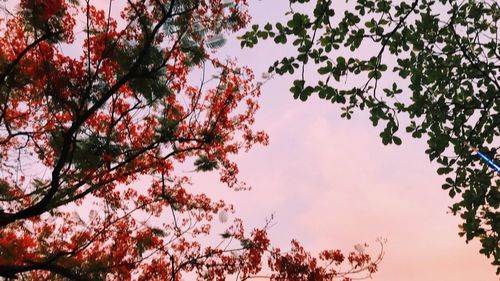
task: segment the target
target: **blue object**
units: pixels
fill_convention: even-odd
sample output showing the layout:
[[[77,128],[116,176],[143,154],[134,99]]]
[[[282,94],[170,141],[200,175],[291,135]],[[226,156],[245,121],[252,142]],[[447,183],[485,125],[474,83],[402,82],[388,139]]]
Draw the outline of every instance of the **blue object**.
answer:
[[[480,151],[476,151],[478,155],[482,158],[494,169],[498,172],[500,173],[500,166],[495,163],[490,159],[482,153]]]

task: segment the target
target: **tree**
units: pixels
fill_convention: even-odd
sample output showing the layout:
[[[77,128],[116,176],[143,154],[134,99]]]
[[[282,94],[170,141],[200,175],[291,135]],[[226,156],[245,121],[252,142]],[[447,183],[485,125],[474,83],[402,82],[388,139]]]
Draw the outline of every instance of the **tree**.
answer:
[[[370,119],[374,126],[383,125],[380,135],[383,143],[400,145],[403,141],[397,135],[402,125],[413,137],[426,139],[428,146],[426,152],[431,160],[439,163],[438,174],[447,176],[442,187],[452,198],[461,193],[461,198],[450,208],[453,214],[458,215],[463,219],[460,233],[466,240],[479,239],[482,245],[480,252],[491,258],[500,275],[500,180],[497,172],[490,168],[469,147],[477,148],[490,159],[498,159],[498,137],[500,133],[500,58],[499,35],[500,6],[497,1],[480,1],[416,0],[412,1],[368,0],[348,1],[344,9],[331,0],[291,0],[287,22],[273,24],[269,23],[262,27],[255,25],[240,38],[242,47],[252,47],[261,40],[273,39],[276,44],[292,43],[296,50],[296,55],[278,60],[268,69],[270,73],[281,75],[299,73],[290,90],[295,98],[305,101],[315,93],[319,98],[341,106],[343,118],[350,119],[355,110],[369,110]],[[314,67],[318,78],[306,80],[307,67]]]
[[[315,259],[294,240],[290,253],[272,247],[267,237],[268,221],[265,226],[245,233],[242,221],[237,219],[219,236],[220,244],[203,243],[201,238],[209,235],[213,217],[219,214],[223,222],[234,206],[189,191],[189,179],[176,173],[175,168],[184,163],[194,165],[197,172],[219,170],[220,180],[231,188],[246,188],[237,178],[238,168],[230,157],[257,144],[267,144],[267,134],[252,129],[260,90],[250,69],[238,66],[236,62],[217,60],[216,49],[224,43],[224,34],[238,31],[247,24],[246,1],[194,0],[131,0],[109,4],[105,11],[98,9],[88,0],[81,4],[74,0],[21,0],[14,13],[6,8],[0,22],[0,136],[1,156],[0,201],[0,276],[8,279],[53,280],[180,280],[185,276],[195,276],[201,280],[224,280],[229,274],[243,280],[261,272],[266,254],[270,279],[317,280],[348,279],[354,274],[373,274],[384,252],[375,260],[361,250],[345,256],[339,251],[324,251]],[[202,76],[201,84],[193,84],[189,75]],[[344,263],[350,267],[341,273],[337,266]],[[116,5],[123,8],[117,19]],[[210,79],[204,73],[209,71],[213,73]],[[81,53],[75,53],[81,43]]]

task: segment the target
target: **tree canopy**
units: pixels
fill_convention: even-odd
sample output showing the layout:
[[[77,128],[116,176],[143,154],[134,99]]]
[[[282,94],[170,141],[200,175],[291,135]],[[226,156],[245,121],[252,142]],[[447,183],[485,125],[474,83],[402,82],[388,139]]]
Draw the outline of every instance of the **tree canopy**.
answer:
[[[401,144],[401,127],[415,138],[423,138],[428,144],[427,154],[430,160],[438,163],[437,173],[446,177],[442,187],[453,198],[459,197],[450,209],[453,214],[459,215],[463,220],[459,234],[465,236],[466,242],[476,238],[483,244],[480,252],[491,258],[500,275],[500,180],[498,172],[488,167],[470,147],[476,148],[493,161],[498,161],[500,126],[500,57],[499,34],[500,7],[498,1],[478,0],[457,1],[445,0],[434,1],[426,0],[402,1],[378,0],[366,0],[348,1],[344,8],[329,0],[291,0],[286,22],[269,23],[263,26],[255,25],[240,38],[242,47],[252,47],[262,40],[272,40],[279,45],[292,44],[295,50],[295,55],[277,60],[269,69],[270,73],[280,75],[297,75],[290,90],[294,98],[305,101],[313,95],[341,107],[341,116],[349,120],[356,110],[368,110],[373,125],[383,127],[380,136],[384,144]]]
[[[108,1],[105,9],[95,7],[91,1],[61,0],[22,0],[12,9],[5,9],[0,20],[0,240],[0,277],[9,279],[50,280],[178,280],[194,275],[198,280],[223,280],[231,274],[238,280],[245,280],[267,268],[265,277],[274,280],[348,280],[352,276],[368,276],[376,271],[382,255],[373,259],[362,250],[344,254],[337,250],[324,250],[315,258],[294,240],[290,251],[283,251],[271,245],[267,237],[268,221],[263,227],[245,231],[241,219],[235,219],[223,233],[209,236],[214,217],[219,216],[222,223],[234,209],[230,204],[189,191],[190,179],[177,173],[176,166],[192,164],[198,172],[219,170],[221,182],[232,188],[246,188],[237,178],[238,166],[230,157],[257,144],[267,144],[267,134],[253,128],[260,90],[251,70],[234,61],[216,59],[216,51],[224,42],[224,35],[241,30],[249,21],[246,1],[196,0],[150,0]],[[215,244],[205,243],[206,237],[218,240]],[[202,81],[191,79],[189,75],[200,76]]]

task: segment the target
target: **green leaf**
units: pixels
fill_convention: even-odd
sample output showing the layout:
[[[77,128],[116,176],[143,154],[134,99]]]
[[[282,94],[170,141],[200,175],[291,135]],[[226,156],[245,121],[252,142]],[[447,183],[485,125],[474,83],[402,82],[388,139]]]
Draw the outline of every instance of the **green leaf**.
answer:
[[[392,141],[393,139],[394,144],[399,145],[403,144],[402,143],[402,141],[399,137],[393,136]]]
[[[380,71],[376,70],[372,70],[374,71],[370,71],[368,74],[368,78],[375,78],[376,80],[380,79],[382,75]]]
[[[165,232],[162,230],[158,228],[151,228],[152,233],[157,236],[161,237],[165,237]]]
[[[207,155],[199,154],[197,160],[195,160],[194,164],[196,167],[196,171],[200,171],[205,172],[214,170],[219,168],[218,163],[219,162],[215,159],[210,159]]]

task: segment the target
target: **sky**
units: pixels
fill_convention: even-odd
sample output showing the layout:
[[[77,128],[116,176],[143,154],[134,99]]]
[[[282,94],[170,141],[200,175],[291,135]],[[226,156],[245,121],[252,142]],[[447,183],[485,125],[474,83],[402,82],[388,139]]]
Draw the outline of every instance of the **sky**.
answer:
[[[229,190],[219,182],[217,173],[189,174],[193,182],[192,191],[207,194],[234,204],[237,212],[234,216],[242,218],[248,228],[263,226],[266,218],[273,214],[276,224],[268,231],[272,244],[287,250],[291,239],[298,239],[305,248],[316,253],[324,249],[341,249],[347,252],[353,250],[353,244],[370,243],[369,252],[377,254],[379,249],[375,241],[378,237],[387,238],[385,258],[380,266],[380,271],[373,276],[373,281],[444,281],[498,281],[495,269],[485,257],[479,253],[480,245],[474,241],[468,244],[458,235],[460,219],[449,213],[447,208],[454,202],[440,187],[443,181],[435,172],[436,166],[430,163],[425,152],[425,141],[412,139],[407,135],[402,135],[403,146],[384,146],[379,137],[380,128],[373,128],[365,113],[356,112],[351,120],[340,119],[339,107],[313,98],[304,103],[294,100],[288,89],[292,86],[290,77],[275,77],[263,86],[263,94],[260,101],[261,109],[257,114],[255,128],[266,131],[270,136],[270,143],[267,147],[256,146],[249,152],[238,155],[235,159],[240,169],[240,178],[252,186],[252,190],[236,192]],[[219,53],[232,57],[237,57],[240,63],[251,67],[259,77],[274,60],[293,50],[262,43],[253,49],[240,50],[238,41],[231,39]],[[288,0],[252,0],[249,6],[255,23],[279,20],[286,10]]]
[[[436,165],[431,163],[424,151],[426,147],[425,140],[416,140],[402,133],[403,146],[384,146],[379,136],[380,128],[373,128],[366,113],[356,112],[352,120],[341,119],[338,106],[313,98],[304,103],[293,99],[289,90],[292,80],[288,77],[276,77],[263,86],[263,94],[260,101],[261,109],[257,116],[256,128],[265,130],[270,136],[270,144],[265,147],[255,147],[248,153],[239,155],[236,159],[240,169],[240,178],[252,186],[252,190],[248,192],[230,192],[217,182],[217,175],[203,174],[192,175],[194,184],[193,188],[224,199],[236,206],[236,217],[242,217],[248,228],[263,226],[266,217],[274,214],[276,224],[269,231],[272,243],[287,250],[290,239],[298,239],[305,248],[317,253],[323,249],[341,249],[347,252],[353,250],[353,245],[366,242],[372,246],[368,248],[375,255],[379,249],[375,241],[378,236],[387,239],[386,254],[379,271],[372,277],[374,281],[439,281],[443,280],[466,281],[496,281],[495,269],[485,257],[479,253],[480,245],[475,240],[468,244],[458,235],[460,219],[448,212],[448,207],[454,202],[440,186],[445,181],[435,173]],[[240,50],[238,41],[228,39],[228,43],[220,52],[225,55],[238,58],[239,62],[254,69],[258,77],[275,60],[293,50],[265,43],[251,49]],[[253,24],[279,20],[286,10],[288,1],[249,1]],[[340,1],[339,6],[346,2]]]

